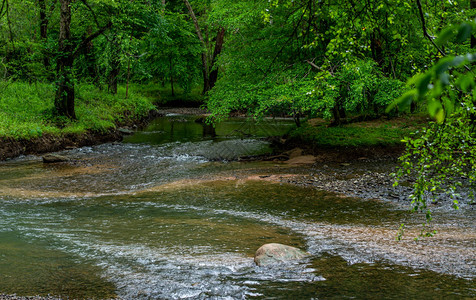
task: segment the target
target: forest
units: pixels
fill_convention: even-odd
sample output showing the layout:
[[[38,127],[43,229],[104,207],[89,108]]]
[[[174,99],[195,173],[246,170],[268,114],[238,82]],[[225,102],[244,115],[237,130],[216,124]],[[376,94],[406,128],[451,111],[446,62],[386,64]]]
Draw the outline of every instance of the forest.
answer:
[[[0,0],[0,299],[180,299],[328,299],[353,298],[360,299],[475,299],[476,86],[476,0]]]
[[[440,189],[448,183],[452,192],[459,175],[474,181],[474,146],[476,114],[473,64],[474,60],[476,1],[405,0],[339,1],[308,0],[304,1],[226,1],[30,0],[2,0],[0,7],[0,136],[6,138],[29,139],[48,134],[59,135],[67,133],[106,132],[122,122],[146,115],[156,104],[176,100],[184,106],[204,105],[210,113],[208,122],[217,123],[236,111],[257,120],[267,116],[291,116],[305,136],[319,135],[302,120],[318,117],[328,120],[333,127],[353,121],[425,113],[433,119],[419,136],[405,140],[407,150],[397,177],[417,172],[415,201],[424,205],[423,192]],[[383,132],[381,140],[391,140]],[[427,182],[427,175],[435,179]]]

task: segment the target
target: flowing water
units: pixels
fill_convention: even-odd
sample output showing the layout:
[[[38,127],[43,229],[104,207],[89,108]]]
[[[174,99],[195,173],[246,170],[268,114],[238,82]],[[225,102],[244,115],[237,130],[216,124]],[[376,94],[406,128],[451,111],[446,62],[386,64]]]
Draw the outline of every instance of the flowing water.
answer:
[[[0,163],[0,292],[21,295],[55,295],[72,298],[173,299],[314,298],[348,298],[379,299],[383,298],[468,299],[476,297],[476,232],[474,211],[436,212],[441,232],[436,237],[417,242],[409,238],[400,242],[395,241],[396,230],[401,221],[407,222],[410,237],[418,231],[417,220],[399,205],[377,200],[368,201],[282,183],[268,178],[291,176],[307,169],[286,168],[273,162],[232,162],[236,157],[269,152],[269,145],[262,137],[284,133],[292,126],[287,120],[267,121],[260,125],[231,119],[214,129],[185,116],[169,116],[155,120],[146,130],[127,138],[124,142],[77,149],[63,152],[73,159],[69,163],[45,165],[39,157],[31,156]],[[269,241],[300,247],[312,254],[308,259],[278,266],[256,267],[253,262],[254,251]]]

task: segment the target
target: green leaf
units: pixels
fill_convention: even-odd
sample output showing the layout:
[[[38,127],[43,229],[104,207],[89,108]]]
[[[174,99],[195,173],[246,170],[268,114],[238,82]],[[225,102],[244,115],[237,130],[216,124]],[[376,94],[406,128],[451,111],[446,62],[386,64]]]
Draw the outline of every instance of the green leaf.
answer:
[[[471,36],[472,28],[472,26],[471,25],[467,23],[464,23],[459,26],[458,31],[456,38],[457,43],[461,43],[467,39]]]
[[[450,77],[448,73],[442,73],[439,77],[439,79],[444,86],[449,85],[450,83]]]
[[[442,124],[445,118],[445,113],[444,109],[440,109],[440,111],[439,109],[435,116],[436,121],[441,124],[441,122]]]
[[[464,56],[456,56],[451,62],[451,66],[452,66],[456,67],[461,65],[466,59]]]
[[[469,89],[474,86],[474,76],[471,74],[467,75],[460,76],[457,83],[464,92],[469,92]]]
[[[396,107],[397,105],[400,110],[404,110],[408,107],[409,107],[416,97],[417,93],[417,89],[412,89],[404,94],[392,103],[387,107],[386,112],[388,113]]]
[[[436,44],[440,46],[442,46],[445,44],[452,38],[456,35],[456,30],[455,32],[456,26],[451,26],[446,28],[438,35],[438,37],[435,41]]]
[[[447,97],[443,97],[443,102],[446,112],[447,115],[449,115],[453,113],[454,111],[455,105],[454,107],[454,102],[450,100],[451,99]]]
[[[421,77],[419,79],[416,83],[416,85],[418,92],[419,96],[421,96],[425,94],[428,90],[429,89],[428,86],[431,80],[432,74],[429,72],[427,72]]]
[[[433,69],[436,75],[436,76],[440,76],[442,73],[446,72],[451,65],[453,65],[454,58],[452,57],[446,57],[442,59],[438,61],[438,62],[434,67]]]
[[[436,100],[433,100],[428,103],[428,111],[430,115],[430,116],[434,117],[442,107],[442,106],[440,102]]]

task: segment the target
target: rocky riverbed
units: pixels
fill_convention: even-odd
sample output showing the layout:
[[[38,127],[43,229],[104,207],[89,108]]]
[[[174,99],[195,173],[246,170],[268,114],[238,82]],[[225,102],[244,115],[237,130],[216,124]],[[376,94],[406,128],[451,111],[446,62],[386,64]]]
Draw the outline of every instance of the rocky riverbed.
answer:
[[[473,279],[474,273],[474,205],[462,205],[463,215],[452,215],[451,201],[441,201],[431,207],[439,210],[438,225],[441,229],[436,237],[416,242],[412,239],[419,234],[424,217],[406,217],[410,206],[411,180],[393,188],[392,174],[398,165],[399,149],[378,148],[366,149],[307,149],[302,145],[288,145],[272,154],[235,160],[207,159],[206,155],[223,140],[196,142],[184,141],[157,145],[151,144],[114,143],[65,151],[67,159],[49,164],[37,156],[27,157],[22,161],[5,163],[4,187],[0,190],[6,198],[32,201],[36,206],[21,200],[12,207],[7,200],[4,204],[8,226],[14,227],[25,215],[37,216],[33,224],[30,219],[25,219],[27,226],[17,230],[23,234],[28,229],[43,238],[43,232],[53,235],[58,244],[68,244],[71,238],[78,245],[88,245],[85,256],[89,261],[92,255],[99,261],[120,255],[125,248],[110,248],[108,227],[96,226],[98,238],[107,237],[108,243],[93,242],[88,236],[83,238],[84,228],[89,228],[91,220],[83,224],[76,211],[93,207],[85,216],[95,222],[117,222],[118,237],[128,236],[124,228],[135,222],[143,235],[151,223],[190,224],[198,235],[197,227],[208,237],[217,228],[230,229],[251,226],[246,233],[241,229],[233,234],[219,234],[225,241],[218,240],[219,245],[238,241],[232,253],[247,248],[238,236],[245,240],[257,232],[255,228],[272,225],[279,229],[280,242],[291,245],[287,238],[303,235],[308,243],[296,245],[313,254],[314,264],[325,264],[326,254],[342,258],[345,266],[369,262],[364,268],[374,268],[374,263],[395,265],[447,274]],[[141,240],[136,248],[131,249],[131,257],[143,256],[144,260],[159,268],[157,272],[143,274],[145,283],[154,275],[154,295],[159,295],[163,288],[157,285],[170,276],[170,269],[161,273],[160,268],[147,255],[162,255],[156,251],[140,252],[150,246],[147,241]],[[135,275],[125,281],[115,270],[107,274],[116,285],[124,288],[116,294],[128,300],[129,290],[137,287]],[[61,233],[64,228],[55,225],[66,213],[77,222],[70,230],[79,232],[77,236]],[[140,218],[128,219],[121,209],[142,214],[154,210],[157,216],[142,223]],[[175,128],[198,123],[175,115],[186,112],[170,110],[162,113],[177,119]],[[52,296],[19,297],[15,295],[0,294],[0,299],[59,299]],[[399,224],[407,221],[406,236],[402,241],[395,241]],[[170,249],[176,244],[175,237],[188,231],[171,233],[173,242],[162,249]],[[109,203],[107,214],[94,215],[97,209],[104,209],[104,202]],[[188,275],[183,278],[177,273],[179,283],[189,287]],[[154,140],[153,134],[163,134],[160,128],[150,131],[149,140]],[[111,211],[117,211],[121,218],[108,217]],[[102,249],[108,253],[105,257],[93,249]],[[235,145],[241,146],[243,139],[236,138]],[[128,264],[121,275],[128,277]],[[330,274],[334,274],[335,264],[330,264]],[[48,230],[37,231],[38,226],[46,226]],[[65,294],[48,289],[47,292],[59,295]],[[151,236],[161,226],[153,226]],[[122,257],[117,257],[116,263],[122,264]],[[165,231],[160,234],[160,241],[164,240]],[[69,224],[70,218],[65,218],[62,223]],[[253,250],[259,248],[254,244],[248,248]],[[457,255],[446,255],[455,249]],[[114,297],[115,293],[109,293],[105,298]],[[238,217],[240,226],[229,226],[235,224]],[[33,290],[24,294],[41,293]],[[408,280],[413,282],[412,275],[408,275]],[[334,281],[341,283],[345,277]],[[156,246],[154,238],[150,245]],[[258,137],[255,142],[264,142]],[[129,224],[125,227],[122,218]]]
[[[53,296],[20,296],[14,295],[0,294],[0,300],[60,300],[60,298]]]

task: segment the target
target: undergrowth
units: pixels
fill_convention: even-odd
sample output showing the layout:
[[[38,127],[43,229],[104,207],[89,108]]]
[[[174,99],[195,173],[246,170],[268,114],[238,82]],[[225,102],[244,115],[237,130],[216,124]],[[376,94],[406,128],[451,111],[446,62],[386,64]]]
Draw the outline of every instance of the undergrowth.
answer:
[[[76,97],[75,104],[77,120],[60,120],[53,116],[53,105],[55,93],[55,85],[46,83],[0,82],[0,138],[29,139],[48,134],[60,135],[67,133],[83,133],[87,131],[100,132],[105,132],[116,127],[117,124],[145,116],[154,108],[152,100],[138,93],[129,92],[129,96],[126,100],[124,87],[118,87],[118,95],[112,95],[91,85],[85,84],[78,84],[75,89]]]

